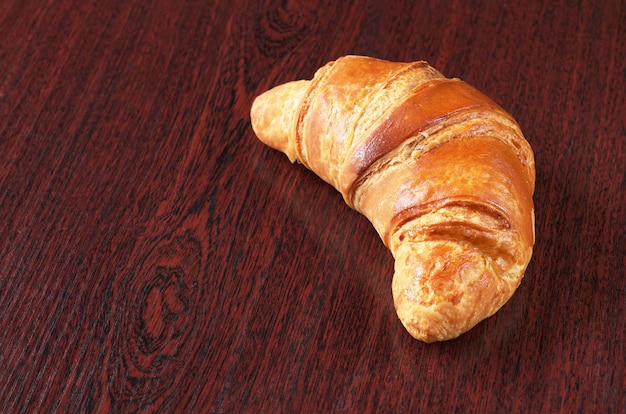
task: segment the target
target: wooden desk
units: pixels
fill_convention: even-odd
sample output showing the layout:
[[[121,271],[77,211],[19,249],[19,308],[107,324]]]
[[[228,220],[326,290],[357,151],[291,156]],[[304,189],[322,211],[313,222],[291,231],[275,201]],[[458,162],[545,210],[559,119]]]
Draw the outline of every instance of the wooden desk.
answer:
[[[626,208],[625,183],[626,147],[626,6],[621,2],[526,1],[522,2],[397,1],[385,8],[379,0],[344,2],[81,0],[3,0],[0,9],[0,412],[17,412],[555,412],[624,412],[626,408]],[[520,289],[501,311],[455,341],[428,345],[412,340],[396,318],[389,287],[394,261],[367,220],[348,208],[335,190],[255,139],[248,114],[254,96],[283,81],[311,77],[318,67],[344,54],[361,54],[392,60],[426,60],[449,77],[459,77],[491,96],[517,118],[534,150],[537,164],[535,253]]]

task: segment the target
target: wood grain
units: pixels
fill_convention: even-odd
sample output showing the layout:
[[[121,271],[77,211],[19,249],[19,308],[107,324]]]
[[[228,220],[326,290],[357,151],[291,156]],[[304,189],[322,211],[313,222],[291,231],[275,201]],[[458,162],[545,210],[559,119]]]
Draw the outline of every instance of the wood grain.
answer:
[[[626,411],[626,273],[626,114],[626,8],[622,2],[577,2],[399,1],[384,7],[379,1],[150,1],[7,0],[0,2],[0,406],[2,412],[586,412]],[[457,340],[428,346],[412,339],[397,320],[389,291],[393,260],[368,222],[344,204],[340,195],[305,169],[257,141],[249,125],[249,109],[254,96],[283,81],[311,77],[318,67],[348,52],[395,60],[426,59],[446,75],[460,77],[490,96],[516,116],[535,152],[537,165],[537,245],[520,290],[500,312]]]

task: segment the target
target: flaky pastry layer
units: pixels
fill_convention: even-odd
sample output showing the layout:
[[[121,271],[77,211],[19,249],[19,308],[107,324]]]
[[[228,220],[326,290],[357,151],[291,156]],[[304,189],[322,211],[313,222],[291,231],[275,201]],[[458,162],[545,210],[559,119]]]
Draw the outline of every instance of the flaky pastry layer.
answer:
[[[535,170],[533,153],[515,120],[495,102],[459,79],[448,79],[424,62],[399,63],[358,56],[345,56],[319,69],[313,79],[290,82],[276,87],[258,97],[251,108],[253,130],[264,143],[285,153],[292,162],[300,162],[338,190],[348,205],[365,215],[372,223],[396,260],[391,292],[399,318],[412,336],[426,342],[441,341],[457,337],[500,309],[518,288],[531,257],[535,234],[533,200]]]

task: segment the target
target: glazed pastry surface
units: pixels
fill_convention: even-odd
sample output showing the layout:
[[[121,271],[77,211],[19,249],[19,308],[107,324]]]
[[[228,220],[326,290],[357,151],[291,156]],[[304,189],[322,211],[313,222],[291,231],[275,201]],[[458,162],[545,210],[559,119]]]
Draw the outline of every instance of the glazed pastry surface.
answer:
[[[432,342],[455,338],[493,314],[505,304],[519,286],[531,257],[535,237],[533,200],[535,169],[533,152],[515,120],[491,99],[459,79],[448,79],[425,62],[398,63],[359,56],[345,56],[320,68],[311,80],[299,80],[280,85],[258,96],[251,109],[252,127],[260,140],[310,169],[340,192],[347,204],[368,218],[395,259],[392,292],[397,315],[410,334],[421,341]]]

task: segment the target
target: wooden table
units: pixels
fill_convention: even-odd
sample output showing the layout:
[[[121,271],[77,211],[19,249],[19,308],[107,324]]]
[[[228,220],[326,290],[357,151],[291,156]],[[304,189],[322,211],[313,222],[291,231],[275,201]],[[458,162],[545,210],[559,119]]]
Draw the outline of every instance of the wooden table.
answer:
[[[626,177],[626,6],[620,0],[600,2],[398,1],[309,2],[293,1],[1,0],[0,9],[0,412],[395,412],[624,412],[626,408]],[[425,59],[449,77],[460,77],[493,98],[515,116],[536,153],[536,250],[521,287],[501,311],[456,340],[428,345],[412,339],[397,320],[390,291],[393,260],[367,219],[347,207],[336,191],[301,166],[292,166],[285,156],[260,144],[250,128],[249,109],[255,96],[280,82],[311,77],[318,67],[347,53],[404,61]]]

